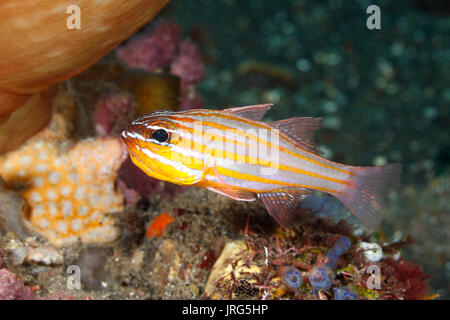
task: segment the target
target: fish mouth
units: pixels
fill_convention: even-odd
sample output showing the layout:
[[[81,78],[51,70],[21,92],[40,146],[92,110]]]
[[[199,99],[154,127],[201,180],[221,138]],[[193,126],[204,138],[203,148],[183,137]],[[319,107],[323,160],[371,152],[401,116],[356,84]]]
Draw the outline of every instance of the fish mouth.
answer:
[[[130,149],[132,142],[133,139],[129,136],[129,132],[127,130],[123,130],[121,133],[120,137],[123,143],[126,145],[128,149]]]
[[[122,141],[126,146],[131,156],[133,157],[140,163],[144,166],[147,167],[143,161],[142,161],[141,157],[137,155],[136,149],[135,140],[136,140],[129,131],[125,130],[124,129],[121,133],[120,137]]]
[[[143,161],[138,157],[134,151],[135,147],[134,138],[130,136],[129,132],[127,130],[123,130],[125,131],[122,131],[120,137],[122,141],[126,146],[130,154],[136,158],[141,162]]]

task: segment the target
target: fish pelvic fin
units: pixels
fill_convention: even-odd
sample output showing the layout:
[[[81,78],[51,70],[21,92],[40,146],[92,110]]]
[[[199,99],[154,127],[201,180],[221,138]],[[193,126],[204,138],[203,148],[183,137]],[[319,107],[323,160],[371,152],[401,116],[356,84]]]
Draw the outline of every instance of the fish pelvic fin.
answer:
[[[235,200],[246,201],[253,201],[257,199],[256,194],[253,192],[248,191],[234,188],[225,182],[222,178],[217,168],[216,161],[211,159],[207,162],[208,164],[208,168],[212,174],[216,176],[220,183],[220,185],[210,186],[205,187],[209,190],[228,197]]]
[[[403,165],[395,163],[381,166],[371,167],[362,167],[348,166],[349,170],[354,174],[350,176],[349,185],[343,190],[334,194],[347,208],[350,212],[362,222],[366,226],[370,229],[379,229],[383,211],[383,201],[385,197],[398,183],[398,182]]]
[[[256,194],[252,192],[244,190],[234,189],[224,186],[217,186],[211,187],[211,186],[206,188],[209,190],[225,196],[234,200],[245,201],[253,201],[257,199]]]
[[[315,140],[315,133],[320,127],[322,122],[322,118],[308,117],[295,117],[293,118],[285,119],[271,123],[272,126],[278,129],[284,133],[292,139],[296,143],[301,147],[309,151],[318,154],[323,153],[317,148]]]
[[[224,112],[232,114],[246,118],[251,120],[260,121],[262,120],[266,112],[270,110],[273,105],[273,104],[269,103],[269,104],[254,105],[241,107],[237,107],[225,109],[223,110]]]
[[[311,192],[305,189],[297,188],[285,188],[283,189],[275,190],[270,192],[258,193],[258,197],[262,200],[269,213],[279,224],[283,226],[287,226],[295,214],[299,201],[303,199],[311,193]]]

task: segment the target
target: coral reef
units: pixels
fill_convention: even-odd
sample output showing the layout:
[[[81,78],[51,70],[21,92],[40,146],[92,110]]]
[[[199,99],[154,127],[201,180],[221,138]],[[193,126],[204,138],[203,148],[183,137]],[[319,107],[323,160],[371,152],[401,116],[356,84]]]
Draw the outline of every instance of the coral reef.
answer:
[[[323,31],[330,27],[311,1],[305,1],[305,8],[314,14],[304,19],[305,9],[293,4],[292,16],[285,14],[286,4],[274,4],[279,10],[259,27],[244,17],[222,18],[242,31],[237,42],[226,36],[213,38],[209,28],[202,28],[196,11],[193,25],[180,27],[170,20],[158,21],[81,74],[47,91],[0,93],[3,108],[0,113],[0,140],[23,141],[22,134],[38,123],[41,129],[48,121],[53,100],[53,118],[48,126],[18,149],[0,156],[0,298],[21,299],[319,299],[353,300],[396,299],[434,299],[440,295],[428,286],[428,275],[407,256],[424,257],[428,269],[439,275],[430,281],[446,283],[447,245],[442,226],[448,225],[448,178],[434,180],[422,190],[407,186],[399,193],[421,206],[406,203],[402,210],[419,213],[396,224],[393,236],[377,233],[370,234],[350,220],[345,209],[325,195],[306,197],[290,229],[278,227],[260,203],[238,202],[194,187],[182,188],[150,178],[134,166],[115,137],[131,118],[163,108],[176,110],[200,105],[205,98],[212,105],[242,105],[263,101],[278,102],[281,106],[276,117],[325,114],[324,141],[354,141],[362,127],[372,128],[374,121],[382,120],[384,130],[373,130],[375,136],[357,140],[355,150],[345,150],[339,142],[335,155],[324,149],[332,159],[356,163],[359,156],[367,163],[402,159],[398,152],[386,152],[386,159],[377,157],[367,147],[380,131],[386,136],[376,140],[388,145],[400,127],[385,128],[385,114],[374,107],[373,116],[359,123],[352,106],[386,103],[383,94],[403,85],[395,82],[400,68],[398,42],[371,65],[370,77],[356,72],[364,68],[354,45],[332,35],[338,46],[322,43],[316,48],[309,43],[330,36]],[[68,288],[68,266],[78,266],[82,269],[80,289]],[[417,113],[434,122],[433,112],[439,106],[431,106]],[[297,23],[305,27],[321,25],[301,37],[294,27]],[[52,75],[39,82],[45,87],[57,82]],[[370,92],[368,96],[352,95],[356,88]],[[403,50],[410,52],[415,45],[404,43]],[[71,64],[87,66],[86,61],[66,61]],[[221,7],[225,2],[216,2],[203,7]],[[415,235],[415,242],[396,230]],[[181,36],[192,26],[189,39]],[[384,145],[376,145],[377,154],[383,152]],[[301,112],[283,106],[297,106]],[[56,66],[64,64],[55,56]],[[405,150],[403,157],[415,154]],[[202,59],[210,64],[206,71]],[[273,30],[276,21],[282,28]],[[441,40],[434,38],[433,47]]]
[[[350,246],[350,236],[356,242],[369,239],[367,235],[355,236],[342,221],[337,226],[323,219],[308,217],[304,211],[302,222],[291,229],[278,228],[270,233],[258,231],[260,227],[256,225],[244,234],[244,239],[239,242],[231,242],[226,245],[211,273],[205,291],[205,297],[216,299],[287,299],[363,299],[426,299],[429,288],[426,283],[427,277],[423,274],[418,266],[409,262],[405,264],[390,257],[384,257],[376,266],[381,269],[380,286],[374,289],[371,285],[370,274],[365,272],[373,263],[364,257],[364,251]],[[250,287],[254,288],[252,296],[244,296],[240,293],[243,282],[246,288]],[[304,276],[308,281],[302,283]],[[333,241],[337,235],[342,236]],[[328,245],[332,240],[334,245]],[[397,272],[404,272],[402,276]],[[293,276],[287,280],[288,275]]]
[[[199,188],[190,188],[174,198],[162,198],[157,195],[150,196],[146,205],[139,202],[125,210],[118,224],[122,231],[116,242],[103,246],[92,243],[89,248],[67,247],[63,263],[43,264],[57,253],[42,245],[21,242],[11,239],[0,243],[9,268],[15,267],[28,277],[27,283],[41,286],[39,296],[53,296],[57,293],[71,296],[74,292],[65,287],[66,279],[64,275],[47,279],[50,274],[61,274],[62,265],[74,264],[82,267],[87,278],[82,279],[82,288],[76,292],[76,298],[97,298],[108,299],[117,298],[144,299],[198,299],[202,298],[227,299],[417,299],[430,298],[425,276],[417,265],[398,258],[398,253],[408,242],[385,243],[377,241],[378,235],[355,234],[354,229],[344,221],[336,223],[327,218],[314,217],[310,210],[302,210],[290,229],[276,227],[260,203],[237,202]],[[381,268],[380,289],[368,287],[370,275],[366,270],[375,263],[368,260],[357,244],[363,242],[380,243],[383,249],[383,258],[376,264]],[[325,266],[330,269],[331,288],[315,288],[310,278],[315,268]],[[31,246],[45,257],[38,262],[26,257],[33,253]],[[46,268],[38,274],[33,274],[32,268],[26,268],[22,261],[32,266],[38,264]],[[155,236],[145,237],[146,230],[151,230]]]

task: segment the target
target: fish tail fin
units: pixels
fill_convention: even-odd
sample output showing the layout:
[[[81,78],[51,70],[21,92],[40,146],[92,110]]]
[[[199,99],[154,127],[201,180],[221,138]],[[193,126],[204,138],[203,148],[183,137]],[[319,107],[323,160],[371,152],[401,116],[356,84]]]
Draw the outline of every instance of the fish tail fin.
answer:
[[[349,166],[350,171],[354,174],[350,175],[349,186],[334,195],[344,204],[351,213],[370,229],[378,229],[380,226],[381,215],[383,210],[383,200],[387,194],[398,182],[400,174],[402,169],[402,165],[397,163],[380,166],[372,167],[361,167]]]

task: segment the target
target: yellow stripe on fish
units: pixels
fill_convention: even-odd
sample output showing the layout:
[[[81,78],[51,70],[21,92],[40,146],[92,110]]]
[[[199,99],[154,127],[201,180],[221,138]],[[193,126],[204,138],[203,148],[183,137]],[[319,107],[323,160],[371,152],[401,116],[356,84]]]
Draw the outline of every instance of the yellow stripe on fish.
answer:
[[[357,217],[369,227],[377,227],[379,222],[378,217],[383,197],[398,178],[401,170],[401,164],[393,164],[377,167],[358,167],[340,164],[326,159],[315,154],[314,134],[321,122],[321,118],[292,118],[270,123],[261,122],[265,113],[271,108],[272,104],[266,104],[220,110],[207,110],[201,109],[176,112],[156,112],[133,121],[127,129],[122,132],[122,139],[128,148],[133,162],[147,174],[158,179],[182,185],[197,185],[238,200],[251,201],[261,198],[270,213],[280,224],[286,225],[295,211],[298,201],[310,193],[309,189],[322,191],[334,195]]]

